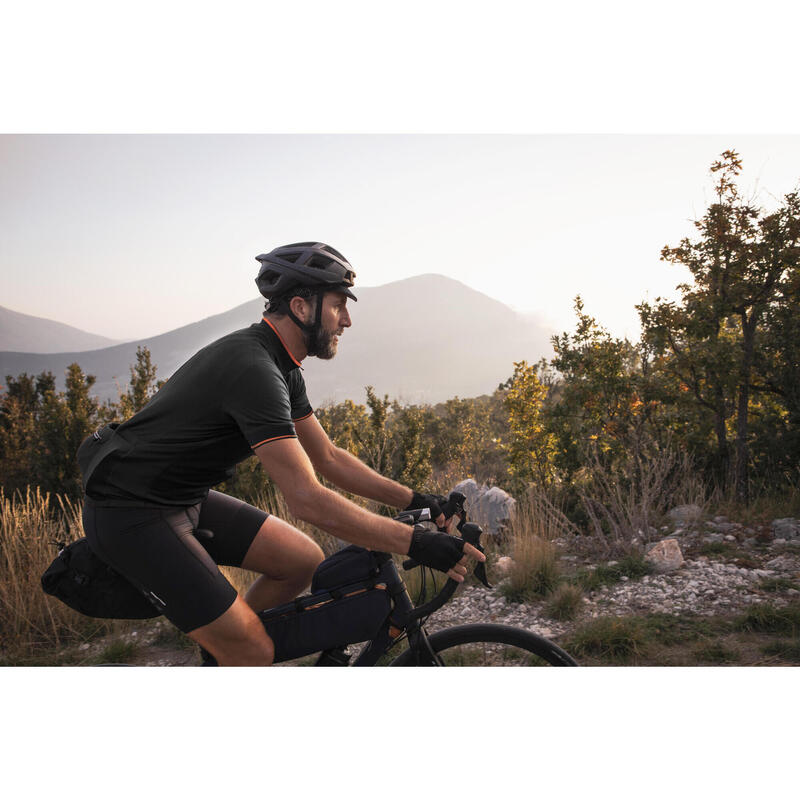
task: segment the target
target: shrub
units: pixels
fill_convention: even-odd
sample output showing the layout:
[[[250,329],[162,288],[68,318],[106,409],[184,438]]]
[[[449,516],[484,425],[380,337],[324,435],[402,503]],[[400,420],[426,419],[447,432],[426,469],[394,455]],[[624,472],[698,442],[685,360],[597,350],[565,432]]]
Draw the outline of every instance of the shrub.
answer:
[[[709,664],[711,665],[729,663],[735,663],[740,660],[739,654],[719,643],[714,642],[695,648],[694,653],[695,658],[699,664]]]
[[[800,640],[794,639],[789,641],[777,640],[770,643],[762,648],[762,652],[767,655],[776,656],[784,660],[794,662],[800,662]]]
[[[612,565],[604,564],[599,565],[593,570],[586,569],[580,570],[573,576],[572,581],[586,591],[593,591],[607,585],[612,585],[620,582],[623,576],[633,579],[638,579],[653,572],[652,568],[639,551],[631,551],[617,563]]]
[[[629,663],[636,660],[643,652],[645,646],[646,638],[639,621],[635,619],[606,617],[593,620],[576,630],[564,648],[577,657],[590,656],[614,663]]]
[[[752,605],[748,610],[734,621],[734,626],[739,630],[754,632],[780,634],[796,636],[800,631],[800,603],[780,608],[767,603]]]
[[[561,583],[556,588],[549,596],[546,609],[546,613],[554,619],[563,620],[570,620],[575,618],[583,602],[583,594],[579,587],[566,583]]]
[[[501,591],[507,599],[515,602],[544,597],[557,587],[560,572],[556,549],[553,544],[539,537],[515,537],[513,548],[513,562],[506,581],[501,586]]]
[[[97,663],[101,663],[123,664],[132,661],[138,650],[137,644],[133,642],[126,642],[122,640],[117,640],[108,645],[97,658]]]

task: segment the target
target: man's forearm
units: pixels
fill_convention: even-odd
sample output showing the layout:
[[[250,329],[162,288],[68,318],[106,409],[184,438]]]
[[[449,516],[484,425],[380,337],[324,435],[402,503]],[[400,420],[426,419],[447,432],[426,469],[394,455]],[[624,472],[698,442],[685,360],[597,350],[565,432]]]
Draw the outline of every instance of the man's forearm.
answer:
[[[332,491],[318,484],[313,491],[295,493],[290,504],[290,511],[299,518],[343,540],[373,549],[407,555],[411,540],[412,529],[408,526],[385,517],[374,514],[363,509]]]
[[[408,506],[413,496],[412,490],[374,471],[357,458],[344,449],[337,448],[332,459],[318,467],[318,472],[342,490],[397,508],[404,508]]]

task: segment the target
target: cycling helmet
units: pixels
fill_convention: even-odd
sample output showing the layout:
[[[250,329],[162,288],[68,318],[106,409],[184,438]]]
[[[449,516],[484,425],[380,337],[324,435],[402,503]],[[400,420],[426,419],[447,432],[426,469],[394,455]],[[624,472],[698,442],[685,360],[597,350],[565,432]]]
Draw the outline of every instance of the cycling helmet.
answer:
[[[256,282],[260,293],[269,301],[271,310],[276,301],[279,309],[285,307],[287,315],[305,333],[309,355],[319,354],[321,328],[322,300],[326,292],[338,291],[357,302],[357,298],[349,289],[354,285],[355,273],[343,255],[328,245],[317,242],[304,242],[282,246],[255,258],[262,264]],[[288,306],[287,297],[291,295],[291,290],[309,288],[317,298],[315,317],[313,323],[305,323],[294,314]]]
[[[355,273],[349,263],[342,254],[328,245],[318,242],[302,242],[278,247],[268,253],[259,255],[255,259],[262,264],[256,282],[260,293],[267,299],[284,294],[290,289],[300,287],[315,287],[325,291],[335,290],[342,292],[355,301],[357,299],[350,289],[354,285]]]

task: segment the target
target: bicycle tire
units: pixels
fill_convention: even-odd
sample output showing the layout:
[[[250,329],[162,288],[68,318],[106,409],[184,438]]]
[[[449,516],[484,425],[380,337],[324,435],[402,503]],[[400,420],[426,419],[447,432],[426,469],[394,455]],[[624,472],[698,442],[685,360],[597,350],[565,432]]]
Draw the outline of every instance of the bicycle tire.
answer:
[[[443,664],[434,663],[428,654],[414,652],[409,648],[392,661],[389,666],[536,666],[540,665],[565,666],[578,666],[577,662],[565,651],[552,642],[530,631],[506,625],[489,623],[475,623],[445,629],[430,635],[428,639],[433,651]]]

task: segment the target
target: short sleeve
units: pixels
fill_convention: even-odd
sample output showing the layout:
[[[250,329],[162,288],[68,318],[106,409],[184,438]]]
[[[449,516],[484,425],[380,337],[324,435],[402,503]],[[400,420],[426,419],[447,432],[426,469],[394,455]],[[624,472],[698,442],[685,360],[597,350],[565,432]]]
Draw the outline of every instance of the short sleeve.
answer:
[[[256,359],[229,387],[225,403],[225,410],[235,421],[251,448],[273,440],[285,438],[295,438],[296,434],[292,418],[292,405],[288,383],[278,368],[269,358]]]
[[[304,379],[299,369],[291,371],[287,381],[290,396],[291,410],[291,417],[294,422],[307,418],[313,414],[313,409],[307,397],[306,389]]]

